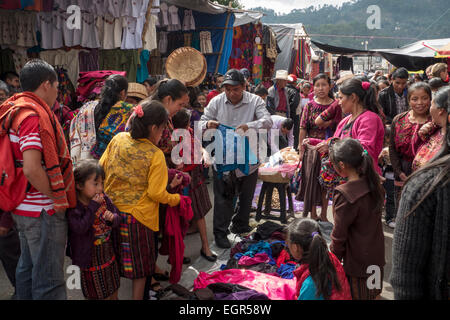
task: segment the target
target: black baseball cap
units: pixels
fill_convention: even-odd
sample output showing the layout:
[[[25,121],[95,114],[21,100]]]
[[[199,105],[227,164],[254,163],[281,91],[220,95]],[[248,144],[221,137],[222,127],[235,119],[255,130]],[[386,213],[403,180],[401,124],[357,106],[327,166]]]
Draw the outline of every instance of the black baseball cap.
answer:
[[[222,88],[225,85],[233,85],[231,86],[241,85],[245,83],[245,79],[244,76],[239,70],[235,69],[231,69],[227,71],[227,72],[224,76],[224,80],[222,84]]]

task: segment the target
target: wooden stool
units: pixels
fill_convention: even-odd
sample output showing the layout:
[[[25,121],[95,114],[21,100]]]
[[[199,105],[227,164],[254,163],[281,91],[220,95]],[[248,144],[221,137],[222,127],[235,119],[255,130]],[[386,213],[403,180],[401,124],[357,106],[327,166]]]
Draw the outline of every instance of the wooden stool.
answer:
[[[289,183],[277,183],[263,182],[263,183],[259,197],[258,206],[255,220],[260,222],[261,218],[274,220],[278,220],[285,225],[287,223],[286,212],[286,195],[287,193],[289,204],[289,208],[288,212],[290,217],[294,217],[293,201]],[[273,191],[275,187],[278,191],[280,202],[280,209],[272,209],[272,201]],[[280,211],[280,217],[277,217],[270,214],[271,211]],[[262,215],[262,206],[264,199],[266,196],[264,212],[264,215]]]

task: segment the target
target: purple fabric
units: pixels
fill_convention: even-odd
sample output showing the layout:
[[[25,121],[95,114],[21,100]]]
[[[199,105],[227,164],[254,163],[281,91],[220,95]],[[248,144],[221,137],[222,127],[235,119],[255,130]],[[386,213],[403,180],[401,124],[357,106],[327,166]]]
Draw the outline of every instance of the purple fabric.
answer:
[[[267,295],[258,292],[254,290],[246,290],[248,291],[243,291],[232,293],[217,293],[213,296],[215,296],[215,300],[270,300]]]
[[[92,49],[88,52],[80,51],[79,56],[79,71],[81,72],[94,71],[99,70],[99,56],[98,49]]]
[[[43,0],[42,5],[43,12],[51,12],[53,9],[53,2],[55,1],[51,0]]]
[[[92,250],[95,238],[93,225],[95,220],[95,214],[101,205],[98,203],[92,200],[88,206],[83,205],[80,201],[77,201],[77,207],[67,210],[67,215],[69,230],[69,255],[72,260],[72,264],[76,265],[82,268],[88,268],[91,266]],[[112,226],[114,228],[119,227],[121,220],[118,209],[113,204],[110,198],[105,193],[104,195],[108,210],[115,215]]]
[[[238,264],[242,266],[249,266],[261,263],[268,263],[270,260],[269,255],[268,257],[267,253],[259,253],[254,256],[255,257],[246,256],[242,256],[239,261]]]

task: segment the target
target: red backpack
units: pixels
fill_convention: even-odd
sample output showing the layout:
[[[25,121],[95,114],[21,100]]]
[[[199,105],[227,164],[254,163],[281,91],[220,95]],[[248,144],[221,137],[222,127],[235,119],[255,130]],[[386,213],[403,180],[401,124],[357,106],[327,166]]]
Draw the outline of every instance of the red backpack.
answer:
[[[12,144],[8,134],[19,108],[15,108],[4,114],[0,119],[0,209],[6,212],[12,211],[18,207],[20,203],[24,200],[29,184],[24,174],[22,165],[14,159]]]

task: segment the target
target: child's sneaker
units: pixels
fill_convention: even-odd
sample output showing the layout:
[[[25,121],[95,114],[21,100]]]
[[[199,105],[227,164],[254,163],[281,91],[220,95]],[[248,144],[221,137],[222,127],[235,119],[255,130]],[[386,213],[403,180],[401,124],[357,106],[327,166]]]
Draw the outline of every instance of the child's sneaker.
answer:
[[[396,225],[394,220],[392,220],[387,223],[388,227],[392,228],[393,229],[394,229]]]

